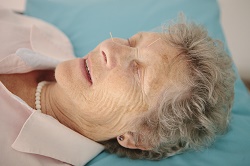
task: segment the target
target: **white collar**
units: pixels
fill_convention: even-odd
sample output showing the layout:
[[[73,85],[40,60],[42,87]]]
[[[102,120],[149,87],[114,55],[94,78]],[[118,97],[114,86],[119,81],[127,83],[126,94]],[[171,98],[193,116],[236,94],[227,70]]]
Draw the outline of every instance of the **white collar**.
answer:
[[[37,154],[49,157],[74,165],[83,165],[85,164],[101,152],[104,148],[103,146],[77,133],[58,122],[58,121],[50,116],[43,114],[38,111],[34,111],[24,124],[18,136],[12,146],[15,150],[23,152]]]

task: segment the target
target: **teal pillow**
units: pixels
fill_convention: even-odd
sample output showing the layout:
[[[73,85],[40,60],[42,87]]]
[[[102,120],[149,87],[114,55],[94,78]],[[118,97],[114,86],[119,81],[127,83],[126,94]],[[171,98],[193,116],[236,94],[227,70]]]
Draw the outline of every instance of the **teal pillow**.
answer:
[[[208,30],[210,36],[225,42],[225,49],[230,53],[226,43],[220,23],[220,12],[218,4],[216,0],[141,0],[56,0],[27,0],[27,2],[25,14],[42,19],[54,25],[63,31],[69,38],[73,44],[75,55],[80,58],[85,55],[94,48],[97,44],[110,37],[108,33],[112,32],[113,37],[127,38],[140,31],[147,31],[163,24],[172,19],[177,17],[178,13],[182,12],[186,15],[188,19],[204,25]],[[135,166],[167,165],[174,166],[219,166],[223,165],[230,166],[248,166],[250,162],[250,95],[240,79],[236,67],[237,78],[235,86],[235,100],[232,112],[232,117],[228,133],[226,135],[219,137],[211,147],[198,152],[191,151],[183,154],[174,156],[160,161],[133,160],[126,158],[121,158],[115,155],[103,152],[86,165],[100,166],[111,165],[128,166],[126,165]]]

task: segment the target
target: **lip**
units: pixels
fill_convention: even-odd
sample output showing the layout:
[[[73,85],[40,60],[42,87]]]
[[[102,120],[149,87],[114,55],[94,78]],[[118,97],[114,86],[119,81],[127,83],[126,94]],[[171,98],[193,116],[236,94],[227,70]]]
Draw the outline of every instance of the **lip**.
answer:
[[[90,64],[88,60],[89,59],[81,59],[80,63],[80,67],[83,75],[86,80],[87,80],[90,85],[92,85],[92,81],[91,77],[92,79],[91,74]],[[88,62],[89,74],[88,73],[87,68],[86,70],[87,64]]]

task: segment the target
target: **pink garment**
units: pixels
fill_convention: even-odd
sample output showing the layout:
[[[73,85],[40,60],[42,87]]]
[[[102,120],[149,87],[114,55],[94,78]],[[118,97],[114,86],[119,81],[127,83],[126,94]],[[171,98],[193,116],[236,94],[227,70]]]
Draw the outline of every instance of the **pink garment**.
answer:
[[[11,165],[30,165],[35,166],[44,165],[48,166],[53,165],[84,165],[103,150],[103,146],[73,131],[60,123],[52,117],[44,114],[31,108],[21,99],[13,94],[2,84],[0,79],[0,165],[8,166]],[[72,47],[68,39],[64,34],[54,27],[40,20],[15,14],[5,9],[0,9],[0,74],[23,73],[35,70],[50,69],[54,69],[59,62],[74,58]]]

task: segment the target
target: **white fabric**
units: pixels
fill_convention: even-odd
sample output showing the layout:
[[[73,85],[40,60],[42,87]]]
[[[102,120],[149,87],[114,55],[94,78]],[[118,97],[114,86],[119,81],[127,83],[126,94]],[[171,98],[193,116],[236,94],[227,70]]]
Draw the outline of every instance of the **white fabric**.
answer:
[[[11,165],[30,165],[35,166],[44,165],[49,166],[60,165],[84,165],[103,150],[103,146],[77,133],[61,124],[55,119],[50,116],[46,115],[34,110],[23,101],[12,93],[2,84],[0,79],[0,153],[0,165],[8,166]],[[65,60],[74,58],[72,48],[70,43],[66,36],[61,33],[58,29],[41,21],[27,17],[14,14],[6,10],[0,9],[0,43],[4,43],[0,50],[0,74],[24,73],[35,70],[50,69],[54,69],[57,64]],[[55,42],[59,41],[63,43]]]

